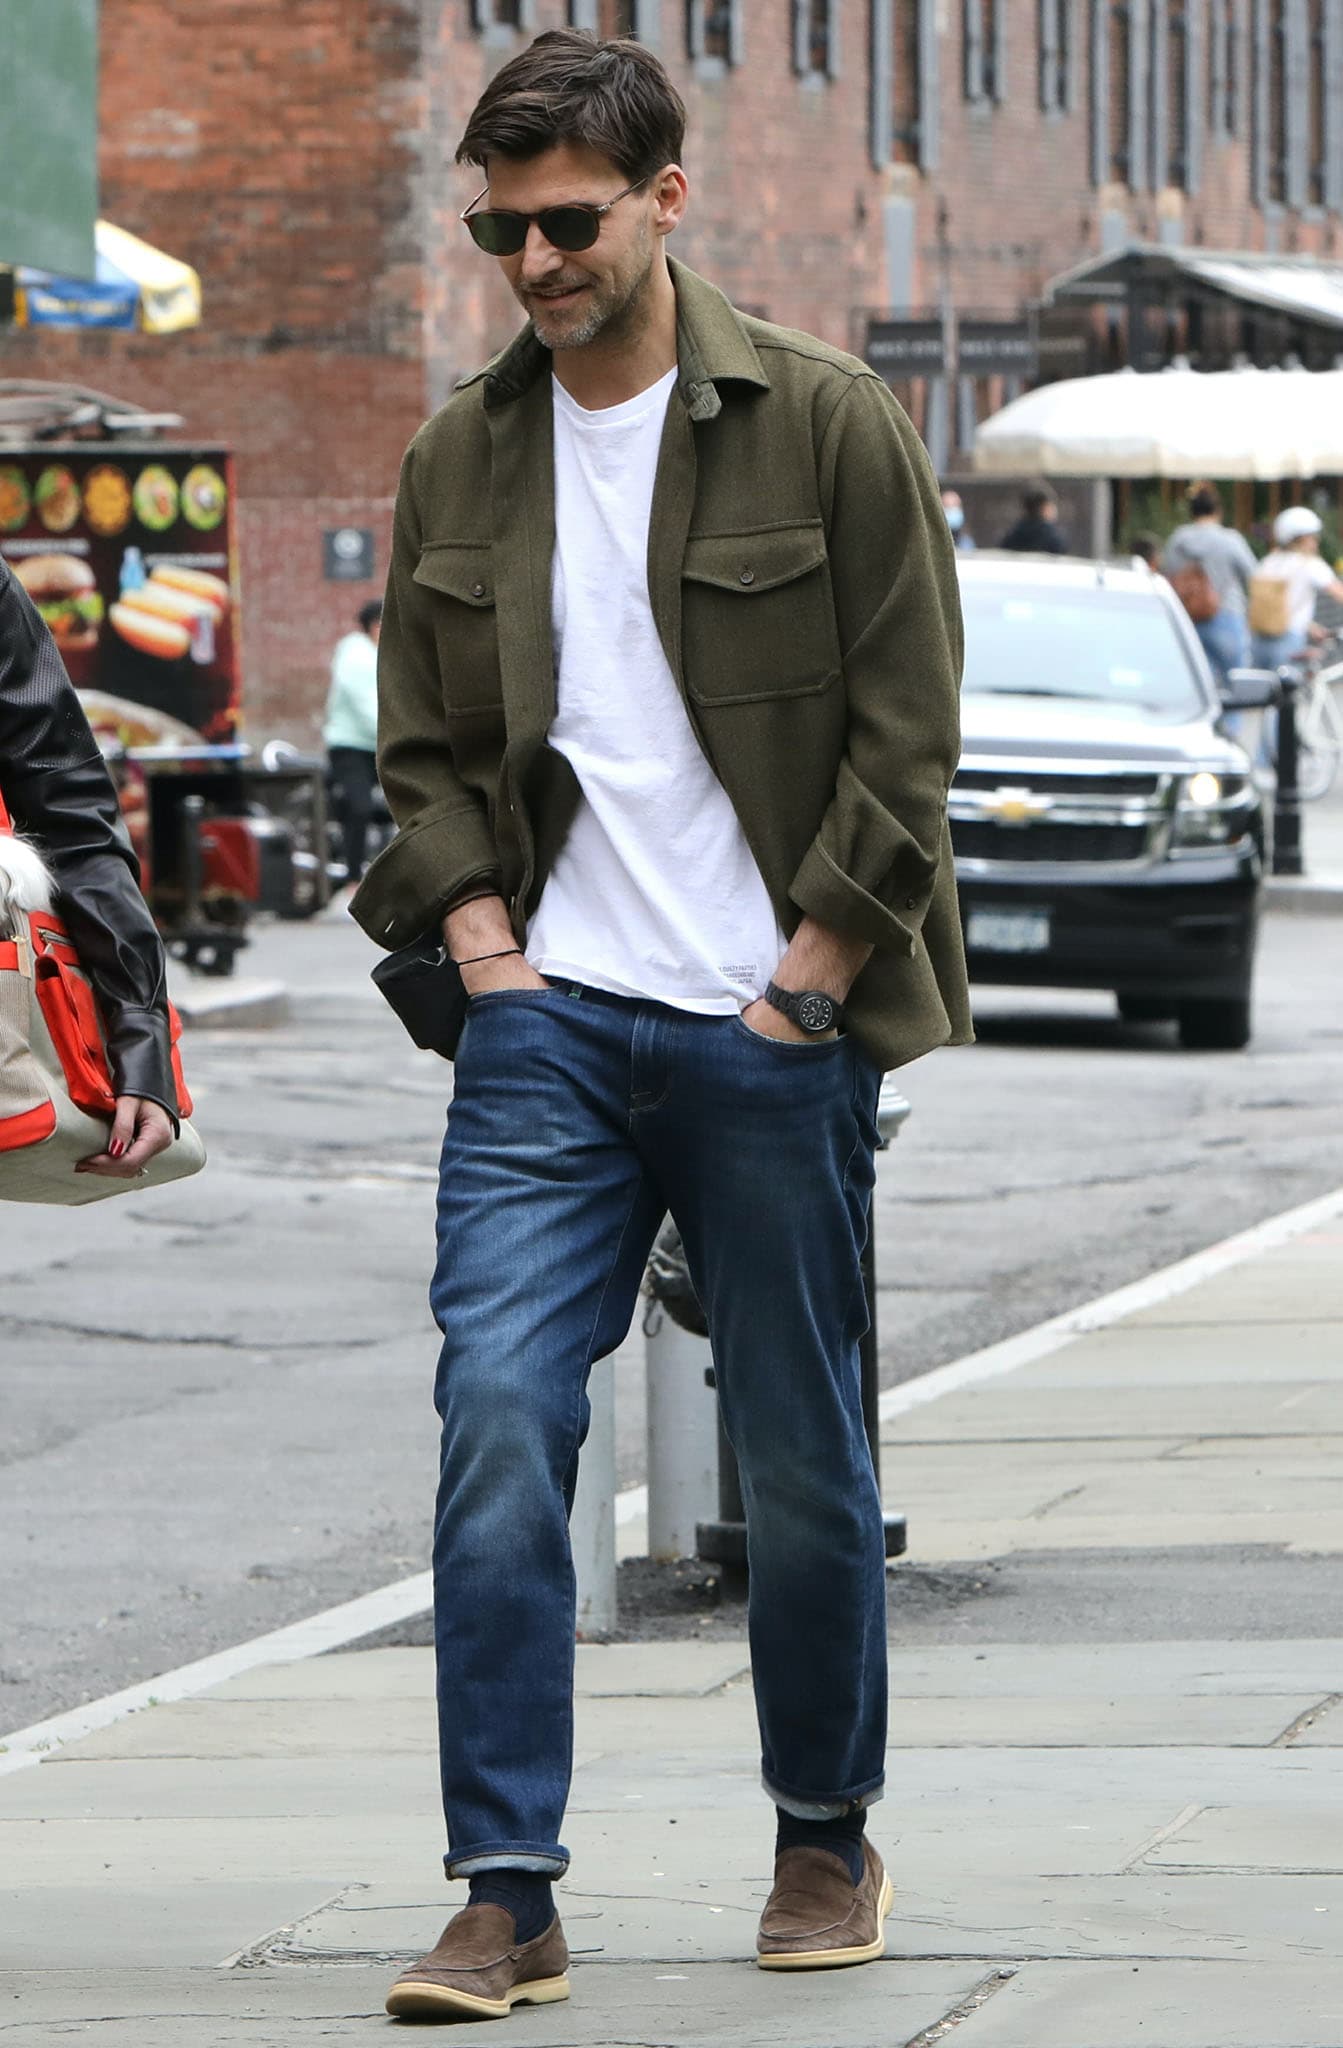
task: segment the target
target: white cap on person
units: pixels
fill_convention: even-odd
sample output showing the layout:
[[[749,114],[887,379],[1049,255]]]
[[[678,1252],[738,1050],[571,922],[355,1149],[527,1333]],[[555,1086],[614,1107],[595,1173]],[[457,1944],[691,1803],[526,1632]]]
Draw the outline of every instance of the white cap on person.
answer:
[[[1279,546],[1285,547],[1304,537],[1318,535],[1322,532],[1322,522],[1315,512],[1304,506],[1292,506],[1283,510],[1276,518],[1273,529],[1274,541]]]

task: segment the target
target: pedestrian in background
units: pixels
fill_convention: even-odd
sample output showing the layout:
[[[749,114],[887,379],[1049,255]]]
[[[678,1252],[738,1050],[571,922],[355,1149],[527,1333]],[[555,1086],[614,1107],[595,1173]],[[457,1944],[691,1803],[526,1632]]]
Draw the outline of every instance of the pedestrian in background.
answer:
[[[381,600],[371,600],[359,610],[357,628],[339,640],[331,663],[331,683],[324,714],[323,737],[330,761],[333,806],[341,832],[346,884],[356,884],[364,872],[367,837],[377,776],[377,651],[383,607]]]
[[[441,930],[470,995],[442,1158],[434,1310],[444,1338],[436,1391],[443,1443],[433,1559],[447,1874],[470,1880],[470,1902],[387,1998],[401,2018],[487,2017],[568,1995],[567,1951],[550,1889],[570,1860],[561,1838],[572,1766],[575,1585],[567,1529],[591,1365],[625,1337],[656,1231],[672,1210],[711,1332],[721,1408],[740,1468],[750,1552],[750,1635],[765,1788],[776,1810],[775,1882],[756,1939],[763,1967],[817,1970],[879,1957],[892,1888],[864,1825],[885,1778],[885,1530],[862,1414],[858,1355],[880,1071],[970,1032],[945,802],[957,758],[961,626],[951,537],[923,445],[880,377],[822,342],[746,316],[665,250],[686,209],[682,101],[648,48],[565,28],[543,34],[487,84],[456,154],[489,179],[464,218],[531,319],[515,343],[462,386],[410,446],[399,486],[380,673],[380,777],[401,834],[369,870],[353,912],[370,935],[395,948]]]
[[[967,526],[965,509],[960,495],[954,488],[944,488],[941,493],[941,501],[947,520],[948,527],[952,534],[955,547],[958,552],[972,552],[976,550],[976,543]]]
[[[1242,534],[1224,524],[1221,497],[1213,483],[1199,481],[1190,487],[1187,500],[1190,518],[1169,536],[1161,566],[1184,605],[1218,679],[1224,682],[1231,669],[1247,665],[1250,650],[1247,604],[1250,581],[1256,570],[1256,557]]]
[[[998,544],[1002,549],[1030,553],[1049,553],[1065,555],[1070,552],[1069,543],[1059,524],[1058,502],[1049,491],[1041,487],[1035,487],[1022,494],[1020,516]]]
[[[133,1178],[172,1142],[177,1126],[177,1088],[173,1071],[165,960],[159,935],[139,887],[139,873],[111,778],[50,633],[24,588],[0,560],[0,795],[17,831],[32,839],[56,881],[64,924],[96,992],[104,1026],[116,1108],[106,1151],[81,1162],[74,1170],[115,1178]]]
[[[1153,574],[1161,574],[1162,543],[1158,536],[1149,532],[1139,532],[1132,536],[1129,543],[1129,550],[1134,562],[1146,568]]]
[[[1250,584],[1249,605],[1253,665],[1275,669],[1299,655],[1310,641],[1318,595],[1325,592],[1336,601],[1343,601],[1343,582],[1320,554],[1321,519],[1304,505],[1283,509],[1273,524],[1274,547],[1257,565]]]

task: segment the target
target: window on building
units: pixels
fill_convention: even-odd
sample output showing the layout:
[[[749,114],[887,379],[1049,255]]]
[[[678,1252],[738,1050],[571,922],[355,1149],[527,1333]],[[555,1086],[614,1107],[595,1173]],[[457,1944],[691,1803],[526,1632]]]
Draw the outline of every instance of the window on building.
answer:
[[[1183,190],[1190,189],[1190,156],[1189,92],[1191,72],[1191,13],[1194,0],[1169,0],[1164,54],[1166,63],[1164,164],[1162,182]]]
[[[1284,204],[1287,198],[1287,98],[1288,76],[1286,0],[1268,0],[1266,109],[1267,175],[1267,198],[1271,203]]]
[[[1002,74],[1004,17],[1008,0],[963,0],[964,90],[966,99],[976,104],[1002,100],[1005,81]]]
[[[925,173],[936,169],[939,152],[939,67],[937,0],[870,0],[870,103],[872,160],[879,168],[892,161],[912,164]]]
[[[1240,121],[1241,53],[1238,13],[1239,0],[1211,0],[1210,33],[1210,109],[1212,134],[1218,141],[1229,141],[1237,135]]]
[[[894,22],[892,80],[891,157],[893,161],[916,164],[920,162],[921,97],[920,88],[920,17],[916,0],[894,0],[893,18]]]
[[[1112,0],[1108,19],[1108,171],[1110,180],[1123,185],[1129,184],[1133,169],[1130,146],[1133,107],[1132,10],[1128,0]]]
[[[741,60],[741,11],[744,0],[687,0],[687,48],[692,59],[711,59],[734,64]]]
[[[1066,111],[1070,105],[1071,23],[1071,0],[1038,0],[1039,104],[1045,113]]]
[[[494,0],[494,20],[498,25],[513,28],[523,27],[522,10],[522,0]]]
[[[516,30],[528,29],[533,26],[533,0],[471,0],[471,20],[473,28],[484,31],[494,27]]]
[[[1328,167],[1329,126],[1327,109],[1331,50],[1328,29],[1326,0],[1308,0],[1308,49],[1309,55],[1306,121],[1307,143],[1306,196],[1309,206],[1327,206],[1330,186]]]
[[[838,0],[793,0],[794,44],[794,66],[802,74],[812,73],[830,77],[837,74]]]

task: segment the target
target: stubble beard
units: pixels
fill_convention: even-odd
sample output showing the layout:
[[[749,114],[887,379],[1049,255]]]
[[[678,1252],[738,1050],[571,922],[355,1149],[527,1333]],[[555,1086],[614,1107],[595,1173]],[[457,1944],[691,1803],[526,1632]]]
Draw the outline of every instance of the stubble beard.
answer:
[[[556,331],[547,331],[543,306],[539,318],[536,302],[527,305],[538,340],[553,353],[587,347],[600,339],[609,345],[625,343],[636,337],[648,320],[647,300],[653,262],[650,238],[640,252],[644,259],[638,271],[627,283],[615,279],[607,288],[595,287],[585,311],[570,323],[561,321]]]

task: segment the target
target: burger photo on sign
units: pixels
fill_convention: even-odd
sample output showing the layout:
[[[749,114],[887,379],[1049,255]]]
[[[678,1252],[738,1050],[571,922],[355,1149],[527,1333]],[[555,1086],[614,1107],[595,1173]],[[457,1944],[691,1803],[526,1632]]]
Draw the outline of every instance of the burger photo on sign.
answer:
[[[92,653],[97,645],[99,628],[104,615],[103,601],[95,586],[95,576],[87,562],[74,555],[53,553],[33,555],[13,564],[13,572],[37,608],[68,668],[71,656]]]

